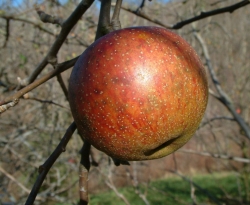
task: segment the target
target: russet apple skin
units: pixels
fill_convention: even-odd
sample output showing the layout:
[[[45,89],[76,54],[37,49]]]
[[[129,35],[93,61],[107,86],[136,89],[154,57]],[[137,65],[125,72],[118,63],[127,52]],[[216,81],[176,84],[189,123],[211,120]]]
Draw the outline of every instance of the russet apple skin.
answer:
[[[94,42],[79,58],[73,69],[69,82],[69,100],[72,113],[80,134],[95,147],[108,155],[117,159],[131,161],[146,160],[164,157],[175,151],[186,143],[192,136],[200,124],[206,108],[208,97],[208,88],[205,70],[199,58],[193,49],[186,41],[176,34],[166,29],[155,27],[135,27],[118,30],[108,34]]]

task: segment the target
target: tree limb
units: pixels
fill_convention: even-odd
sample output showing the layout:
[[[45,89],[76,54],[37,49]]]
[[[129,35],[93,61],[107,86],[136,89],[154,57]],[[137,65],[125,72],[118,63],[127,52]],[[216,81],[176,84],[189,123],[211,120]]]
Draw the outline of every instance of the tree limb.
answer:
[[[11,107],[15,106],[18,102],[19,98],[20,98],[25,94],[34,89],[45,82],[68,69],[72,67],[75,63],[79,57],[78,55],[78,57],[57,65],[55,69],[50,72],[39,79],[30,84],[13,94],[14,95],[9,96],[2,101],[0,101],[0,114],[2,113]]]
[[[202,48],[203,53],[205,57],[207,67],[214,85],[219,95],[219,98],[217,98],[220,102],[226,106],[226,107],[230,112],[231,113],[238,124],[242,129],[243,130],[246,137],[250,140],[250,128],[249,126],[244,120],[236,111],[236,110],[232,101],[225,91],[224,91],[220,85],[219,81],[214,70],[210,57],[208,49],[204,40],[200,34],[195,31],[194,30],[194,34],[196,38],[200,44]]]
[[[180,149],[179,152],[181,152],[193,154],[204,156],[205,156],[221,159],[230,160],[239,162],[244,163],[250,163],[250,159],[239,157],[230,156],[221,154],[216,154],[207,152],[203,152],[191,150],[184,149]]]
[[[57,24],[58,25],[62,26],[63,24],[63,19],[58,17],[52,16],[48,14],[47,14],[43,11],[38,8],[36,8],[37,13],[39,16],[41,21],[45,23]]]
[[[161,26],[168,29],[179,29],[186,25],[199,20],[212,16],[223,13],[229,12],[231,13],[238,9],[250,4],[250,1],[248,0],[244,0],[242,1],[237,3],[229,6],[217,9],[210,11],[205,12],[201,12],[200,15],[184,20],[177,23],[173,25],[168,24],[164,24],[164,23],[157,20],[158,19],[153,19],[147,15],[140,9],[138,9],[135,11],[131,9],[124,7],[121,8],[123,9],[134,14],[151,22]]]
[[[70,16],[63,22],[61,31],[60,32],[57,38],[51,47],[48,53],[47,54],[38,66],[29,77],[27,81],[28,84],[32,83],[46,66],[49,63],[53,64],[51,65],[56,65],[57,63],[57,54],[62,45],[67,37],[72,28],[73,28],[81,17],[87,10],[92,4],[95,0],[82,0]]]
[[[116,30],[121,29],[121,24],[119,18],[120,11],[122,4],[122,0],[117,0],[115,7],[115,9],[112,17],[111,24],[113,30]]]
[[[217,15],[223,13],[229,12],[231,13],[235,11],[235,10],[245,6],[249,4],[250,4],[250,1],[248,0],[244,0],[240,2],[229,6],[217,9],[210,11],[205,12],[201,12],[200,15],[196,16],[173,25],[172,29],[177,29],[182,28],[182,27],[195,21],[196,21],[212,16]]]
[[[96,40],[105,35],[111,31],[112,31],[112,29],[110,23],[110,16],[111,0],[102,0],[101,2],[101,6],[100,11],[98,24],[97,29],[95,40]]]
[[[47,174],[54,163],[61,154],[61,153],[65,151],[67,145],[75,130],[76,130],[76,126],[75,122],[73,122],[66,131],[65,135],[64,136],[54,151],[45,162],[44,164],[39,167],[39,175],[33,187],[25,204],[26,205],[33,205],[34,202],[41,186]]]

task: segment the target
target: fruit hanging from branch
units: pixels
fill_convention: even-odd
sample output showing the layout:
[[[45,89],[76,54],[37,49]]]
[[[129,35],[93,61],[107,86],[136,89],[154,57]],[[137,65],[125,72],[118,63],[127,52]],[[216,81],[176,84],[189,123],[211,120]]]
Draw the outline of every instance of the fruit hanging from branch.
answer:
[[[73,69],[69,83],[69,101],[73,116],[80,134],[95,147],[110,156],[122,160],[133,161],[160,158],[170,154],[185,144],[192,136],[200,124],[206,108],[208,97],[208,88],[206,75],[203,65],[194,50],[186,41],[176,34],[166,29],[155,27],[136,27],[122,29],[109,33],[92,44],[79,58]]]

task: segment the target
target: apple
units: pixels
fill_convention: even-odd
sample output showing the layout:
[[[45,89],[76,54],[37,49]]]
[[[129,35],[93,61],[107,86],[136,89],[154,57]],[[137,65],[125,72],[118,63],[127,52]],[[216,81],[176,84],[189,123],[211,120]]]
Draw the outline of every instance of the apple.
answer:
[[[134,27],[114,31],[102,37],[89,46],[79,58],[72,71],[69,82],[69,100],[72,114],[80,134],[96,148],[114,158],[127,161],[147,160],[164,157],[175,151],[186,143],[192,136],[200,124],[206,108],[208,97],[208,85],[205,71],[201,61],[194,50],[183,38],[168,30],[157,27]]]

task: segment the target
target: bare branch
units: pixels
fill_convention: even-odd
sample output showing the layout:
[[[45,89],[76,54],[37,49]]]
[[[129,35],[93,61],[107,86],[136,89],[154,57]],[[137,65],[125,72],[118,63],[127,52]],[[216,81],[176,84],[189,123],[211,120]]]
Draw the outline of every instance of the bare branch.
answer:
[[[95,40],[96,40],[105,35],[111,31],[112,31],[112,29],[110,23],[110,16],[111,0],[102,0],[101,3],[101,7],[100,11],[98,24],[97,29]]]
[[[5,41],[2,47],[5,48],[7,44],[9,38],[10,32],[9,34],[10,26],[10,19],[6,19],[6,28]]]
[[[221,103],[225,105],[230,112],[231,113],[238,124],[242,129],[244,131],[244,135],[250,140],[250,128],[241,116],[237,113],[233,103],[229,96],[227,94],[222,88],[220,85],[219,81],[214,70],[210,57],[208,49],[204,40],[200,34],[195,31],[194,30],[194,34],[201,46],[206,60],[206,64],[213,82],[217,91],[219,95],[219,99]]]
[[[68,91],[66,86],[62,78],[61,74],[58,74],[57,76],[57,80],[59,83],[65,96],[68,102]]]
[[[69,127],[66,132],[64,136],[54,151],[45,162],[44,164],[39,167],[39,175],[33,187],[25,204],[26,205],[33,205],[34,202],[41,186],[47,174],[54,163],[61,154],[63,152],[66,150],[66,146],[68,143],[73,134],[76,129],[76,125],[74,121]]]
[[[105,182],[108,187],[113,190],[118,197],[127,205],[131,205],[127,199],[123,194],[118,191],[114,183],[113,182],[112,176],[113,172],[112,171],[113,165],[110,165],[109,169],[109,173],[107,178]]]
[[[62,26],[63,22],[63,19],[58,17],[52,16],[48,14],[47,14],[39,9],[40,8],[36,8],[37,13],[39,16],[41,21],[45,23],[57,24],[58,25]]]
[[[166,28],[169,29],[173,28],[172,27],[172,25],[168,25],[163,23],[162,22],[157,20],[158,19],[153,19],[147,15],[141,10],[137,10],[135,11],[131,9],[124,7],[121,8],[123,9],[134,14],[147,20],[151,22]]]
[[[24,192],[28,193],[31,191],[27,188],[21,183],[12,175],[10,174],[0,166],[0,172],[1,172],[12,181],[18,185],[23,191],[24,189]]]
[[[123,9],[134,14],[151,22],[166,28],[169,29],[179,29],[186,25],[199,20],[212,16],[223,13],[229,12],[231,13],[238,9],[250,4],[250,1],[248,0],[244,0],[240,2],[229,6],[218,9],[212,10],[213,11],[202,12],[197,16],[191,18],[177,23],[173,25],[167,24],[165,24],[161,22],[156,19],[153,19],[147,15],[141,10],[143,9],[138,9],[135,11],[131,9],[124,7],[121,8]]]
[[[202,192],[214,202],[215,204],[220,205],[221,205],[221,204],[219,200],[216,196],[213,195],[205,189],[203,188],[199,185],[194,182],[180,173],[176,171],[172,170],[168,170],[168,171],[177,175],[183,179],[183,180],[187,181]]]
[[[214,121],[218,120],[222,120],[235,121],[235,119],[231,117],[221,116],[217,116],[219,117],[215,117],[211,119],[210,119],[207,121],[203,123],[199,126],[199,128],[203,127],[208,124]]]
[[[79,57],[79,56],[73,59],[57,65],[56,68],[49,73],[45,75],[39,79],[20,90],[16,92],[16,93],[12,95],[7,97],[5,100],[1,101],[0,102],[0,114],[2,113],[11,107],[15,106],[18,102],[18,99],[22,97],[25,94],[34,89],[45,82],[68,69],[73,66]]]
[[[29,95],[27,94],[25,94],[24,97],[24,99],[28,100],[32,100],[42,103],[52,104],[68,110],[69,110],[69,108],[62,105],[54,102],[51,100],[43,100],[36,98],[27,96]]]
[[[138,12],[138,10],[142,10],[145,5],[145,0],[141,0],[143,1],[141,3],[137,10]]]
[[[250,163],[250,159],[238,157],[231,156],[219,154],[210,153],[206,152],[194,151],[195,150],[180,149],[179,152],[181,152],[193,154],[204,156],[206,156],[216,158],[230,160],[239,162],[244,163]]]
[[[195,21],[196,21],[212,16],[217,15],[223,13],[229,12],[231,13],[238,9],[247,5],[250,4],[250,1],[248,0],[244,0],[240,2],[229,6],[214,10],[205,12],[201,12],[200,15],[193,17],[189,19],[183,21],[176,24],[171,28],[176,29],[182,28],[182,27]]]
[[[19,100],[20,99],[16,98],[11,102],[9,102],[5,104],[0,106],[0,114],[4,112],[10,108],[15,106],[15,104],[16,106],[19,101]]]
[[[49,63],[53,64],[51,65],[56,65],[57,63],[57,57],[56,57],[58,52],[68,35],[71,30],[76,24],[81,17],[87,10],[92,4],[94,0],[82,0],[77,7],[69,17],[68,19],[67,19],[63,22],[61,31],[58,36],[54,43],[45,57],[38,66],[33,72],[28,79],[28,84],[32,83],[46,66]]]
[[[30,24],[34,26],[42,31],[43,31],[53,36],[55,36],[55,34],[43,27],[38,23],[32,21],[27,19],[20,18],[13,16],[0,14],[0,18],[2,18],[8,20],[13,20],[22,22]]]
[[[114,31],[115,30],[121,29],[121,24],[119,18],[120,11],[122,4],[122,0],[117,0],[115,7],[115,9],[112,17],[111,24],[112,27]]]

